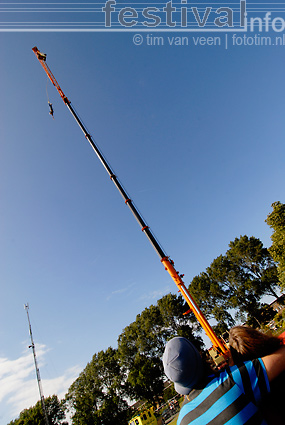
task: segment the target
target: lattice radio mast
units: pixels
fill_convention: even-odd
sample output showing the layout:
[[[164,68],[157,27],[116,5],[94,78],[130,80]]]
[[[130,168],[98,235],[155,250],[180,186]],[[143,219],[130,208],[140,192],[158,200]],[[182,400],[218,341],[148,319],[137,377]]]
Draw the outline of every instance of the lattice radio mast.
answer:
[[[29,348],[32,348],[36,373],[41,402],[43,414],[44,415],[45,425],[49,425],[49,424],[45,403],[42,386],[41,383],[40,373],[38,365],[36,356],[35,345],[33,339],[32,330],[28,311],[29,309],[29,305],[28,303],[24,305],[24,307],[27,313],[28,322],[29,326],[29,331],[31,342],[31,346],[30,344]]]

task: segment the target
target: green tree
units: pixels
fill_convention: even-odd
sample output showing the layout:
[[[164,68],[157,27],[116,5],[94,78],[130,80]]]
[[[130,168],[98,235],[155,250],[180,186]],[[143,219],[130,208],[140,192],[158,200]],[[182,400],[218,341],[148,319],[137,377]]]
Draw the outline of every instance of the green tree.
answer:
[[[230,249],[228,250],[226,254],[230,261],[238,267],[239,271],[242,271],[244,275],[244,279],[249,280],[257,294],[264,295],[270,295],[276,297],[278,296],[275,290],[278,284],[277,269],[273,259],[269,251],[263,245],[261,241],[253,236],[249,238],[245,235],[237,238],[229,244]]]
[[[281,289],[284,290],[285,288],[285,205],[279,201],[272,204],[273,211],[267,216],[266,223],[274,230],[271,236],[272,246],[268,249],[273,258],[277,263],[277,267],[278,277],[280,284]]]
[[[266,304],[262,304],[260,309],[256,312],[256,318],[250,317],[247,320],[247,325],[254,327],[256,327],[256,319],[257,319],[261,326],[262,325],[269,323],[276,315],[275,311],[270,305]]]
[[[46,425],[42,409],[41,401],[38,401],[35,406],[26,409],[21,412],[19,418],[9,423],[8,425]],[[50,425],[63,425],[68,423],[64,422],[65,418],[65,414],[64,409],[63,402],[60,401],[56,395],[55,395],[45,398],[45,404],[47,412],[48,420]]]
[[[186,314],[189,310],[189,306],[181,295],[177,296],[173,294],[169,293],[158,300],[157,304],[160,314],[162,318],[162,326],[165,331],[167,330],[166,337],[168,339],[173,336],[182,336],[192,340],[194,339],[194,333],[196,336],[197,342],[199,348],[202,348],[203,343],[201,339],[197,337],[197,333],[200,333],[201,328],[196,318],[193,313]]]
[[[262,296],[267,294],[277,296],[275,289],[278,283],[276,266],[271,256],[260,240],[254,237],[242,236],[229,243],[229,248],[225,255],[221,255],[214,260],[205,272],[194,278],[191,283],[189,290],[197,301],[201,309],[207,317],[216,319],[219,324],[219,332],[233,325],[234,321],[231,312],[238,318],[244,320],[251,317],[259,327],[260,310],[262,306],[260,302]]]
[[[125,425],[128,415],[128,405],[125,399],[126,394],[125,377],[123,369],[119,364],[117,350],[110,347],[105,351],[101,351],[93,356],[92,360],[81,373],[74,383],[70,387],[66,396],[67,404],[73,414],[72,419],[74,425],[105,425],[111,423],[115,423],[119,425]]]
[[[137,315],[136,320],[124,329],[118,340],[118,349],[121,363],[128,372],[127,382],[129,385],[129,397],[136,399],[143,399],[151,401],[162,395],[163,389],[163,383],[165,379],[161,359],[166,342],[173,336],[183,336],[195,341],[196,346],[199,350],[203,345],[203,340],[199,337],[194,337],[194,333],[198,331],[197,323],[191,315],[185,317],[183,314],[188,308],[183,300],[181,296],[169,294],[159,300],[157,305],[152,305],[144,310],[141,314]]]
[[[207,272],[204,272],[199,275],[194,277],[189,287],[189,290],[191,294],[197,302],[201,310],[208,320],[215,319],[219,325],[218,333],[222,333],[234,324],[234,320],[230,313],[227,310],[227,301],[229,294],[229,292],[225,285],[220,284],[225,278],[225,274],[223,270],[225,266],[224,262],[225,258],[220,256],[212,263],[211,267],[207,269]]]
[[[141,399],[153,402],[154,400],[158,401],[159,397],[163,392],[163,373],[162,364],[161,360],[157,357],[149,357],[138,353],[135,357],[133,362],[132,367],[128,375],[129,390],[129,394],[132,398],[137,400]]]
[[[159,361],[168,332],[161,332],[163,321],[157,306],[150,306],[137,316],[136,321],[132,323],[124,329],[123,333],[118,337],[118,350],[121,364],[128,372],[127,380],[128,384],[129,396],[135,399],[140,399],[153,400],[157,395],[162,393],[163,389],[163,373],[161,361]]]

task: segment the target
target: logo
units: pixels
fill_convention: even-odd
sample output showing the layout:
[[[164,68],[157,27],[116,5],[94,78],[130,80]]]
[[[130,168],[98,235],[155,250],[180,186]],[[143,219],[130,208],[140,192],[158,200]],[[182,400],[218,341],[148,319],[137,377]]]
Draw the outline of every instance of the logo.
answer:
[[[173,0],[158,2],[152,0],[146,1],[127,2],[126,0],[108,0],[104,2],[81,3],[26,3],[22,5],[18,2],[3,3],[1,8],[2,14],[0,25],[0,31],[35,31],[68,32],[72,31],[85,32],[123,32],[130,31],[137,32],[149,31],[186,32],[268,32],[272,31],[278,33],[285,31],[285,3],[259,3],[242,0],[236,3],[224,0],[218,1],[213,0],[207,3],[189,0]],[[134,41],[139,44],[139,40]]]

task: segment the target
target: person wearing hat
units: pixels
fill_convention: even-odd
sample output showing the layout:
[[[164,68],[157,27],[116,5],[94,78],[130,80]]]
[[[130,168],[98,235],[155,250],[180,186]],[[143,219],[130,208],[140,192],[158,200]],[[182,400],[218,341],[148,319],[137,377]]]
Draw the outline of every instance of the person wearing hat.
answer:
[[[260,359],[256,359],[235,365],[218,372],[210,371],[208,366],[192,343],[184,337],[176,337],[167,342],[163,356],[163,363],[165,374],[174,384],[174,388],[179,394],[184,395],[185,399],[179,414],[177,425],[187,425],[192,423],[196,425],[220,425],[224,424],[233,425],[266,425],[266,421],[262,414],[261,405],[270,391],[270,382],[285,370],[285,345],[273,353]]]

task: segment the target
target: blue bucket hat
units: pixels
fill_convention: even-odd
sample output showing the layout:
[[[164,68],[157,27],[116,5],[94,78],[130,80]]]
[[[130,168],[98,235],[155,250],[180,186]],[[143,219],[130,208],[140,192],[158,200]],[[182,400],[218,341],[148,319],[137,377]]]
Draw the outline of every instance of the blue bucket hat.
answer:
[[[203,364],[202,359],[198,351],[190,341],[182,337],[176,337],[167,342],[163,356],[163,361],[164,371],[166,375],[174,384],[174,388],[179,394],[186,395],[192,390],[195,385],[203,376]]]

